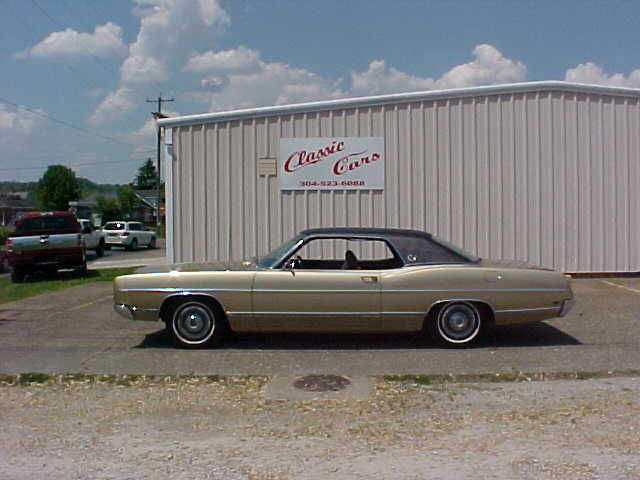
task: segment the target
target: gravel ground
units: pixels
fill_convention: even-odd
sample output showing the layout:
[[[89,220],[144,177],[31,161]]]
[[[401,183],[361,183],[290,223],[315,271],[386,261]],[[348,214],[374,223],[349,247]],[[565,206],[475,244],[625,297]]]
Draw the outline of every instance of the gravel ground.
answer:
[[[415,379],[391,380],[378,377],[366,399],[318,400],[272,400],[265,395],[268,377],[127,378],[110,377],[47,382],[43,384],[11,385],[6,382],[0,389],[0,479],[213,479],[217,480],[342,479],[581,479],[640,479],[640,377],[622,377],[581,380],[418,384]]]

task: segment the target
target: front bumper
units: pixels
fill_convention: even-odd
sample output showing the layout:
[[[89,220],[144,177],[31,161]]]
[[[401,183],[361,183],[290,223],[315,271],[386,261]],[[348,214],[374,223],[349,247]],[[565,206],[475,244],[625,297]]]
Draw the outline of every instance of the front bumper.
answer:
[[[159,318],[159,310],[154,308],[141,308],[131,305],[124,304],[120,303],[114,303],[113,307],[116,313],[117,313],[121,316],[130,320],[157,321]]]

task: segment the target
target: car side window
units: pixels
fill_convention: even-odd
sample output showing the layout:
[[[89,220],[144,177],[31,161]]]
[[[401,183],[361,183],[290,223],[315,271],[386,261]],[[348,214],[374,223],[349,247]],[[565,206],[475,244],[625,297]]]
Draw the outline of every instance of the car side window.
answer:
[[[397,257],[384,240],[376,239],[328,238],[317,238],[307,241],[292,257],[295,261],[295,268],[302,269],[363,270],[371,270],[395,268],[402,266],[402,261]]]

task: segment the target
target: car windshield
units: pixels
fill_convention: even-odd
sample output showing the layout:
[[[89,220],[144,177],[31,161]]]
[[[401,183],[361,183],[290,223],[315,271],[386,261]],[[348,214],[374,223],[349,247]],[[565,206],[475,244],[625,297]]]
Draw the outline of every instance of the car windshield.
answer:
[[[296,236],[281,245],[277,248],[266,255],[262,257],[259,257],[256,263],[258,267],[269,268],[273,268],[281,258],[299,242],[303,239],[299,236]]]
[[[123,222],[109,222],[104,226],[104,230],[124,230],[125,228],[125,223]]]

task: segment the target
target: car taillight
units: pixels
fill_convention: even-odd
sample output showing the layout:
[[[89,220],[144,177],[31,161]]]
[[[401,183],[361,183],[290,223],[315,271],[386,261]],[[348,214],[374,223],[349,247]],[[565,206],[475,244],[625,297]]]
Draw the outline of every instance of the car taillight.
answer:
[[[121,237],[125,237],[129,236],[129,232],[123,232],[122,234],[121,232]]]

